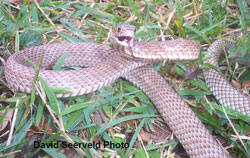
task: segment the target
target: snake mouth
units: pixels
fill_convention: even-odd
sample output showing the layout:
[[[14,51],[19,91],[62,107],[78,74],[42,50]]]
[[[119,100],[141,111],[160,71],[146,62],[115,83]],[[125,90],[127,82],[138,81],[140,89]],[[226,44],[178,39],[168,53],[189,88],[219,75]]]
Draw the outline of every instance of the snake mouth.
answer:
[[[129,41],[133,38],[129,36],[120,36],[117,38],[121,41],[126,41],[124,40]]]
[[[121,42],[123,42],[127,43],[128,46],[132,46],[133,44],[133,42],[132,37],[128,36],[120,36],[116,38]]]

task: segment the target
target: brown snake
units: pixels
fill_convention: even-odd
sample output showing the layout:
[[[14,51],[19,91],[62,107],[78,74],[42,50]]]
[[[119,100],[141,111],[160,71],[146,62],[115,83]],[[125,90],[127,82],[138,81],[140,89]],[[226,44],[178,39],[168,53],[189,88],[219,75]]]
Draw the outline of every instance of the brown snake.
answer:
[[[9,87],[16,91],[31,92],[33,81],[35,74],[35,69],[24,59],[24,55],[37,65],[44,52],[44,57],[39,75],[46,81],[50,87],[59,88],[69,88],[73,92],[69,94],[57,94],[57,97],[65,97],[85,94],[103,87],[113,82],[121,76],[126,78],[145,92],[151,99],[163,118],[170,127],[185,149],[191,157],[230,157],[216,141],[187,104],[183,101],[161,76],[161,75],[146,63],[153,62],[164,59],[171,60],[194,60],[198,58],[200,50],[198,45],[195,41],[189,40],[175,40],[160,42],[133,42],[133,38],[135,33],[135,27],[127,24],[121,24],[113,31],[112,38],[113,44],[117,51],[106,45],[102,45],[90,43],[66,43],[38,46],[25,49],[14,54],[8,59],[5,70],[5,74]],[[204,71],[206,82],[208,86],[219,101],[223,104],[231,107],[246,115],[250,115],[250,98],[244,96],[240,94],[232,87],[214,70]],[[212,55],[208,62],[217,66],[217,58],[224,48],[231,46],[238,37],[236,36],[230,36],[227,40],[223,39],[215,41],[209,48],[209,52],[208,56]],[[69,51],[71,53],[66,59],[63,66],[70,66],[75,65],[87,67],[80,70],[54,71],[46,69],[51,68],[62,55]]]

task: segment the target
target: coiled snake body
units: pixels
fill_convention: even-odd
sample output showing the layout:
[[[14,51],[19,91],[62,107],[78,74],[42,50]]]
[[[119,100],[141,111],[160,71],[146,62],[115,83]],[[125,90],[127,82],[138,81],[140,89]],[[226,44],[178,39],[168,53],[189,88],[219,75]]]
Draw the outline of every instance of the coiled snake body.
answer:
[[[145,92],[151,99],[163,118],[170,127],[185,149],[191,157],[229,157],[221,146],[215,140],[190,108],[175,92],[161,76],[161,75],[152,68],[146,64],[149,62],[153,62],[164,58],[170,60],[193,60],[198,58],[199,54],[199,46],[193,40],[174,40],[162,42],[133,42],[133,38],[135,31],[135,27],[127,24],[121,24],[113,31],[112,38],[113,44],[117,51],[109,47],[110,46],[88,43],[66,43],[38,46],[25,49],[14,54],[8,59],[5,70],[5,74],[9,87],[16,91],[31,92],[34,77],[36,72],[34,68],[30,66],[24,57],[28,58],[37,65],[43,53],[44,57],[42,64],[42,68],[39,74],[47,82],[50,87],[59,88],[69,88],[73,92],[69,94],[57,94],[57,97],[65,97],[85,94],[103,87],[113,82],[121,76],[126,78]],[[247,115],[250,115],[250,99],[237,93],[230,85],[225,85],[224,79],[218,75],[215,70],[210,70],[209,72],[205,71],[204,73],[207,85],[213,92],[216,97],[221,103],[231,107]],[[208,62],[217,65],[217,56],[224,48],[232,45],[237,36],[233,36],[228,40],[218,40],[209,48],[210,54],[215,54],[215,57],[210,58]],[[63,66],[70,66],[75,65],[87,67],[80,70],[54,71],[47,69],[54,65],[59,58],[67,52],[71,53],[66,59]]]

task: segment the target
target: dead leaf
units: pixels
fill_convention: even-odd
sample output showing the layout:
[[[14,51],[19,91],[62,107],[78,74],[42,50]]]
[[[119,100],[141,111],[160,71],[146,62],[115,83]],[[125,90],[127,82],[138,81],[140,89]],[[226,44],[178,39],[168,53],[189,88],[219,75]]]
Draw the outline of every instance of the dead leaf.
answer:
[[[47,123],[48,123],[46,119],[45,120],[43,116],[40,123],[38,126],[34,124],[34,126],[33,124],[29,130],[28,134],[26,135],[29,136],[39,134],[44,134],[45,132],[47,127]],[[55,126],[49,125],[47,132],[48,135],[53,135],[53,133],[56,133],[57,129],[54,127]]]
[[[242,88],[241,87],[240,83],[236,82],[238,81],[232,80],[232,82],[235,88],[236,87],[238,89]]]
[[[198,77],[196,76],[203,71],[202,70],[197,68],[196,68],[195,64],[194,66],[190,68],[184,72],[184,80],[190,79],[194,79]]]
[[[2,124],[0,124],[0,133],[7,127],[9,122],[11,122],[11,119],[13,115],[13,110],[14,109],[10,108],[7,113],[4,119]],[[4,113],[4,111],[0,111],[0,116],[1,118]]]
[[[250,80],[246,80],[248,81],[244,81],[242,84],[242,88],[243,92],[249,96],[250,96]]]
[[[144,143],[145,142],[149,142],[151,139],[154,143],[158,143],[156,144],[163,142],[168,138],[171,136],[171,131],[167,125],[160,119],[154,119],[154,121],[152,122],[154,129],[154,131],[149,131],[141,130],[140,133],[141,137]]]

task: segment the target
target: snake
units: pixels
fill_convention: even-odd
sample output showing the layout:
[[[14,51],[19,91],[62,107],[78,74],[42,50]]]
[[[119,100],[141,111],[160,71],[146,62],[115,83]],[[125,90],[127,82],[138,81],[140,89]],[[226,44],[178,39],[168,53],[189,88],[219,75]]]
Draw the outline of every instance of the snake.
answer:
[[[190,157],[231,157],[228,153],[214,138],[195,114],[188,104],[184,102],[181,98],[162,76],[159,72],[152,68],[150,64],[164,60],[173,61],[181,61],[198,60],[200,53],[200,47],[195,40],[181,39],[161,41],[143,42],[134,41],[136,30],[135,26],[128,24],[120,24],[111,31],[111,41],[114,48],[107,45],[101,44],[82,42],[67,42],[29,47],[13,54],[8,58],[4,72],[9,88],[16,91],[31,93],[34,79],[37,71],[27,60],[27,58],[38,66],[42,56],[43,58],[38,77],[42,77],[51,88],[68,88],[72,91],[68,93],[55,94],[58,98],[76,96],[86,94],[97,90],[114,82],[120,77],[125,78],[146,93],[149,97],[165,122],[167,123]],[[223,105],[228,106],[246,115],[250,115],[250,98],[241,94],[234,88],[214,69],[204,70],[205,82],[219,102]],[[225,50],[236,44],[240,35],[232,35],[216,40],[208,49],[207,58],[206,62],[213,65],[218,66],[218,57]],[[69,53],[62,66],[64,67],[79,66],[85,68],[74,70],[52,70],[53,67],[62,56]]]

